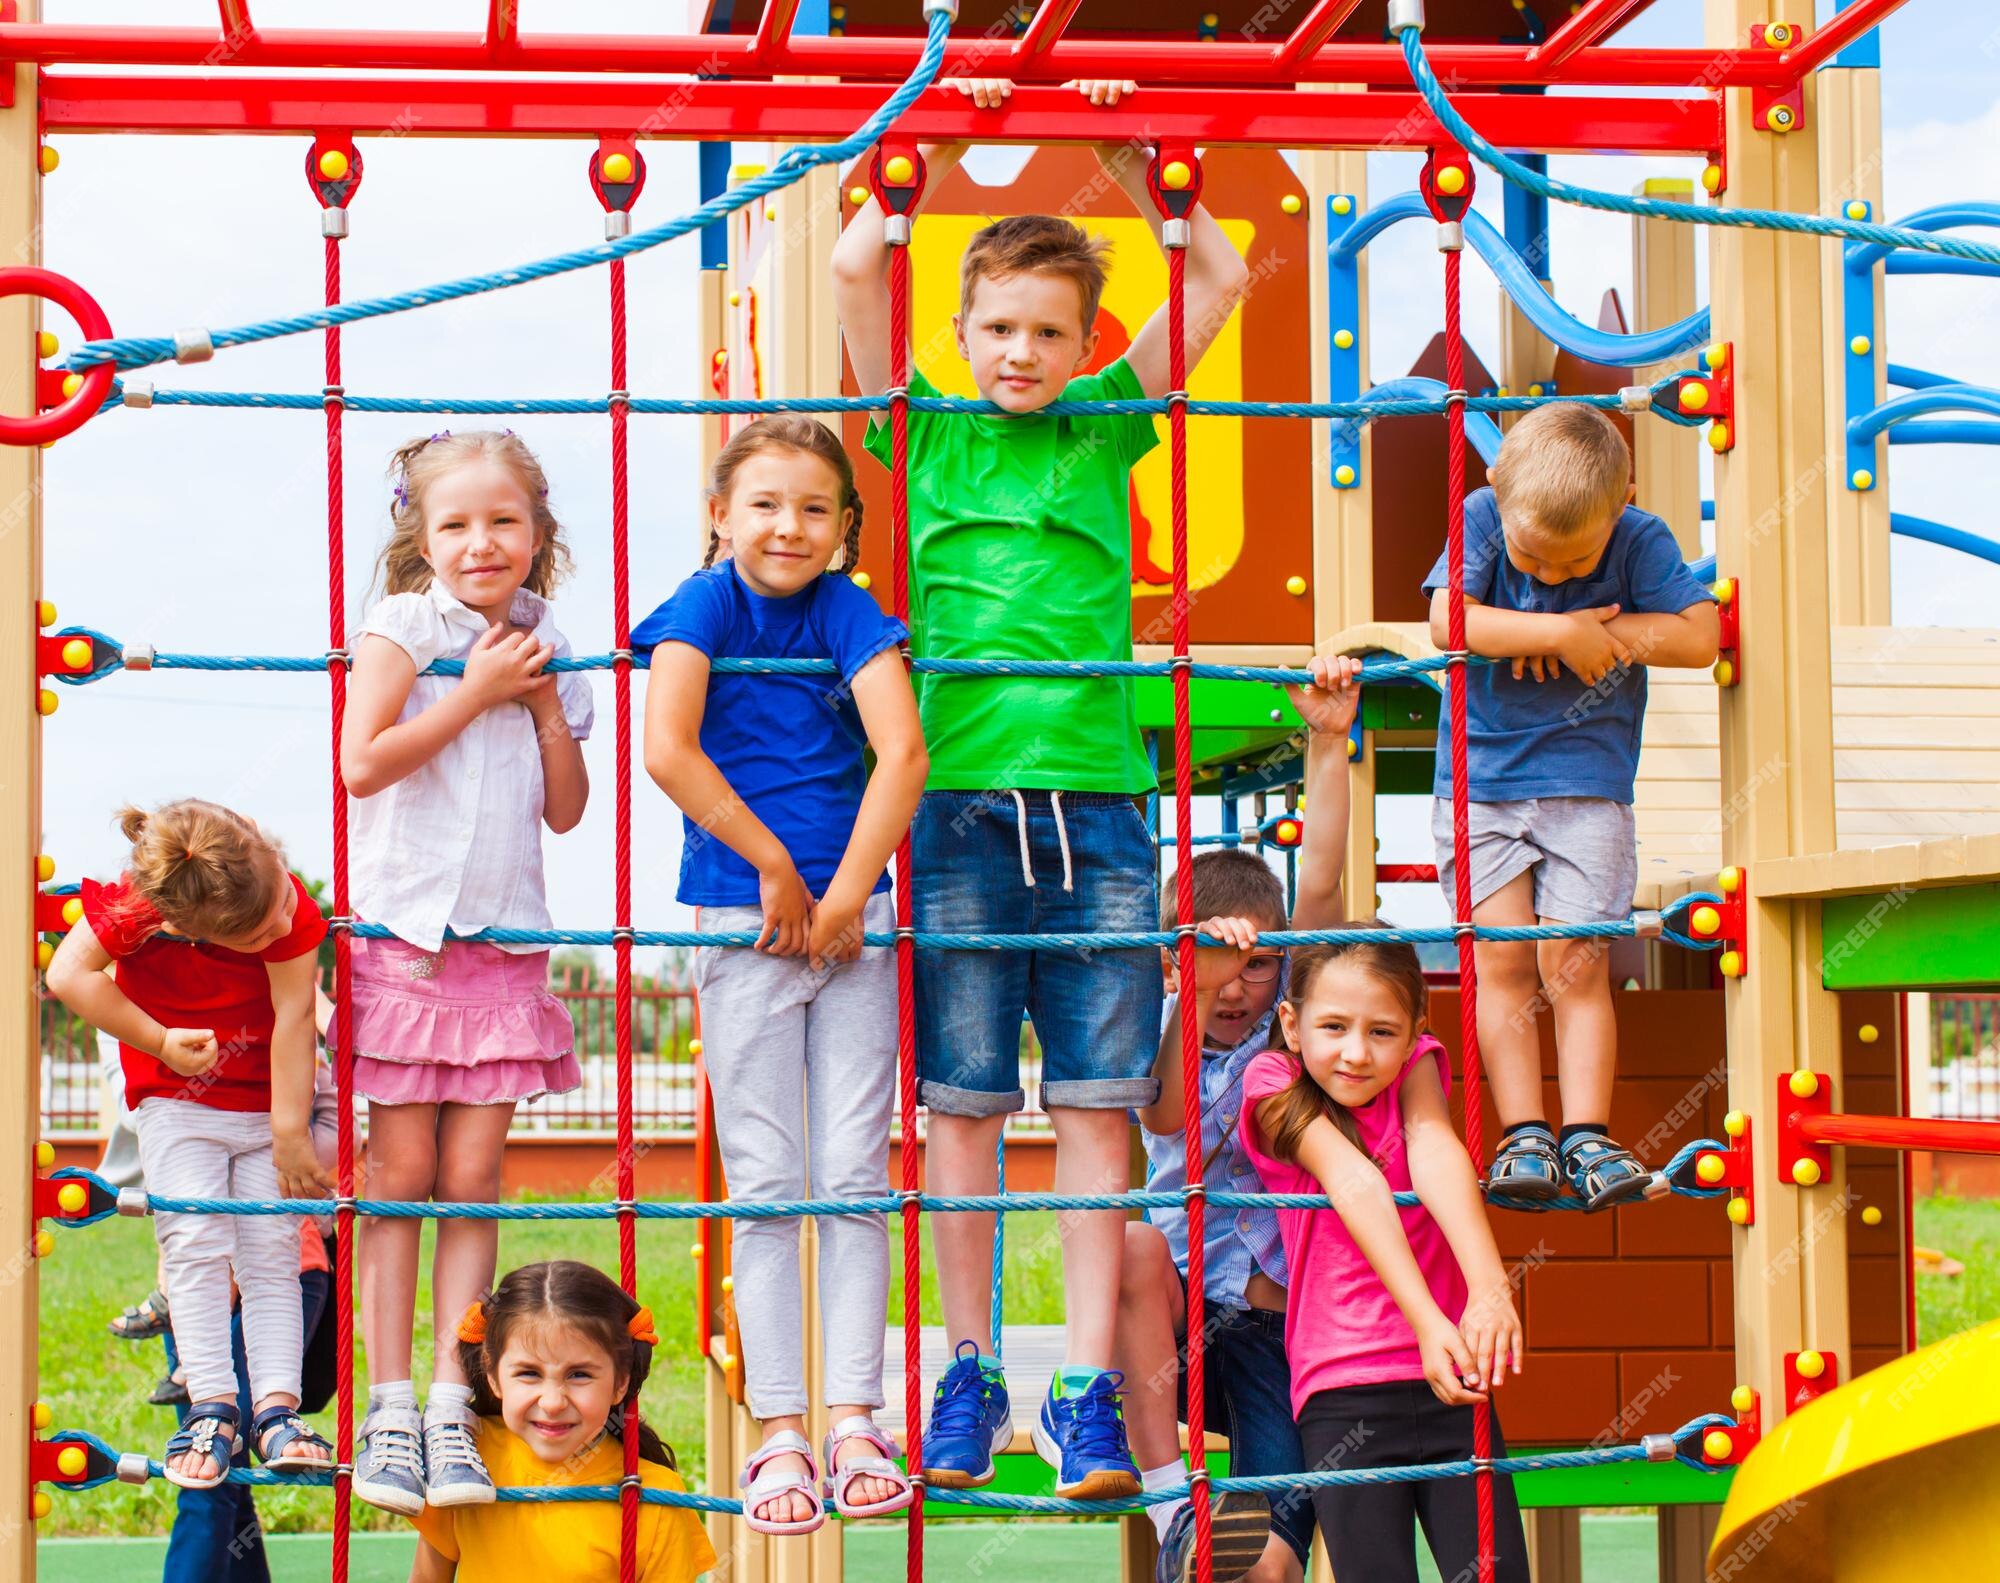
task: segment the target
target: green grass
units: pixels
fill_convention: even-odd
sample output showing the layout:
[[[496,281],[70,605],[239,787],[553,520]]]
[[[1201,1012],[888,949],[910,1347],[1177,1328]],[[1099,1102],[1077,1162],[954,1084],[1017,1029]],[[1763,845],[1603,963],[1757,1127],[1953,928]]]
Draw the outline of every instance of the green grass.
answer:
[[[170,1412],[145,1405],[142,1397],[161,1371],[161,1346],[121,1342],[106,1332],[105,1321],[152,1287],[156,1254],[149,1224],[117,1217],[84,1231],[60,1232],[56,1256],[42,1264],[41,1398],[52,1407],[57,1427],[89,1428],[120,1450],[142,1449],[157,1457],[173,1422]],[[639,1223],[640,1296],[659,1317],[662,1345],[645,1397],[648,1416],[674,1446],[692,1486],[704,1477],[701,1364],[695,1353],[693,1229],[691,1223]],[[1916,1238],[1964,1262],[1967,1273],[1954,1279],[1923,1277],[1918,1286],[1920,1336],[1927,1342],[2000,1316],[2000,1203],[1936,1198],[1916,1205]],[[1006,1264],[1009,1320],[1051,1324],[1061,1320],[1060,1266],[1054,1215],[1010,1216]],[[151,1535],[160,1532],[169,1498],[161,1484],[139,1488],[114,1484],[86,1494],[62,1495],[39,1531],[47,1538]],[[502,1222],[500,1268],[557,1256],[587,1259],[615,1272],[618,1240],[610,1223]],[[274,1490],[258,1498],[266,1530],[278,1534],[323,1530],[329,1503],[323,1492]],[[929,1242],[924,1249],[924,1322],[940,1322]],[[394,1533],[398,1521],[357,1503],[355,1527]],[[428,1286],[420,1297],[417,1355],[421,1366],[429,1351]],[[891,1315],[901,1312],[898,1243],[893,1225]],[[357,1379],[365,1387],[365,1360],[357,1359]],[[331,1412],[317,1420],[331,1438]],[[428,1270],[429,1226],[423,1268]]]

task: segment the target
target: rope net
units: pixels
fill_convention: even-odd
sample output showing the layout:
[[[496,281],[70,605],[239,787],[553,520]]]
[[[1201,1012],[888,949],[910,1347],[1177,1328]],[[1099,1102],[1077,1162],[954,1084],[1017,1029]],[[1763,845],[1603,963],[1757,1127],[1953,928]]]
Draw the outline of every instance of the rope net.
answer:
[[[1163,400],[1058,404],[1059,410],[1164,412],[1171,432],[1171,658],[1168,662],[909,660],[912,670],[960,674],[1171,676],[1176,929],[1157,933],[1046,936],[918,934],[914,926],[908,834],[894,854],[895,932],[864,939],[896,952],[900,1190],[878,1199],[770,1204],[640,1202],[636,1185],[631,957],[635,944],[746,947],[754,936],[637,930],[632,922],[631,691],[630,614],[628,424],[633,411],[734,414],[886,409],[891,438],[892,610],[905,623],[910,615],[908,424],[910,411],[980,412],[986,404],[910,397],[910,248],[892,237],[889,252],[891,390],[885,397],[776,400],[635,401],[627,392],[626,255],[729,211],[830,157],[826,149],[776,166],[777,183],[752,183],[690,216],[595,253],[588,262],[609,262],[610,396],[581,402],[403,403],[342,395],[341,324],[515,281],[492,278],[343,308],[339,237],[326,236],[324,311],[215,338],[218,345],[321,328],[327,394],[308,398],[148,392],[146,399],[226,406],[321,406],[325,417],[329,652],[323,657],[145,655],[147,668],[326,670],[330,687],[336,1033],[332,1053],[338,1097],[335,1466],[326,1474],[231,1470],[231,1483],[331,1485],[333,1583],[349,1579],[354,1441],[354,1235],[358,1217],[617,1220],[620,1285],[637,1297],[637,1221],[896,1212],[900,1216],[903,1262],[904,1405],[907,1464],[918,1497],[907,1510],[907,1576],[924,1576],[924,1506],[931,1501],[1019,1513],[1131,1512],[1193,1494],[1197,1583],[1212,1583],[1209,1494],[1234,1489],[1276,1494],[1321,1486],[1473,1477],[1477,1488],[1479,1583],[1491,1583],[1495,1561],[1493,1474],[1670,1458],[1701,1468],[1700,1436],[1729,1419],[1711,1414],[1640,1444],[1492,1459],[1489,1407],[1478,1404],[1471,1459],[1412,1467],[1323,1470],[1287,1478],[1209,1478],[1205,1464],[1204,1327],[1191,1323],[1186,1336],[1186,1420],[1192,1460],[1185,1485],[1112,1502],[925,1489],[923,1475],[919,1222],[924,1213],[1185,1208],[1189,1293],[1202,1294],[1205,1207],[1329,1207],[1322,1195],[1206,1192],[1202,1182],[1199,1027],[1182,1019],[1186,1187],[1178,1192],[1073,1195],[1001,1192],[994,1197],[931,1197],[919,1189],[915,951],[1171,946],[1185,983],[1195,977],[1194,846],[1191,682],[1201,678],[1303,683],[1303,670],[1195,664],[1190,633],[1187,417],[1209,411],[1310,418],[1442,412],[1448,428],[1449,652],[1433,661],[1370,661],[1363,680],[1429,679],[1480,660],[1465,653],[1464,486],[1467,411],[1520,411],[1553,399],[1619,406],[1620,397],[1470,398],[1465,392],[1459,250],[1443,243],[1446,390],[1436,399],[1335,404],[1195,402],[1186,395],[1186,240],[1167,239],[1171,390]],[[350,942],[387,933],[350,919],[347,793],[338,760],[347,689],[342,421],[346,408],[359,410],[604,412],[610,421],[613,597],[611,653],[553,662],[552,669],[610,669],[616,702],[612,930],[487,930],[473,939],[609,946],[615,954],[616,1202],[515,1205],[356,1200]],[[1649,914],[1610,924],[1474,929],[1471,912],[1464,687],[1449,684],[1447,746],[1452,768],[1453,924],[1433,929],[1274,931],[1260,937],[1274,946],[1359,939],[1456,942],[1460,974],[1466,1147],[1476,1162],[1484,1156],[1474,941],[1661,934],[1681,945],[1701,946]],[[620,1506],[620,1582],[633,1583],[642,1503],[740,1514],[739,1499],[641,1488],[637,1432],[626,1432],[620,1485],[500,1489],[500,1500],[616,1500]],[[59,1172],[92,1184],[93,1212],[61,1223],[81,1227],[120,1210],[237,1214],[325,1212],[324,1202],[152,1198],[135,1205],[90,1172]],[[116,1451],[85,1431],[59,1432],[94,1459],[69,1490],[159,1473],[159,1463]],[[841,150],[858,153],[935,73],[946,27],[939,13],[920,73]],[[1684,1175],[1697,1153],[1722,1147],[1704,1139],[1684,1147],[1655,1179],[1660,1189],[1717,1198]],[[132,365],[161,358],[158,342],[91,343],[84,354]],[[832,668],[830,662],[718,660],[714,670],[777,674]],[[69,682],[92,681],[130,661],[130,652],[103,634],[75,628],[111,656]],[[1000,1339],[1000,1260],[995,1249],[993,1318]],[[1672,915],[1720,898],[1700,894],[1677,903]],[[626,1424],[637,1425],[636,1394],[625,1403]]]

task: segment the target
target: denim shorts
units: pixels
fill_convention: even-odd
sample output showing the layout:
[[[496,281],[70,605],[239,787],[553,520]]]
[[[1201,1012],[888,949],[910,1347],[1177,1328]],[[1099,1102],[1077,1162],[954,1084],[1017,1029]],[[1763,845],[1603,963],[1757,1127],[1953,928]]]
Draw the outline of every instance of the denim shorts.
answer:
[[[1226,1434],[1230,1443],[1230,1477],[1280,1477],[1302,1473],[1306,1466],[1300,1435],[1292,1415],[1290,1370],[1284,1342],[1284,1314],[1256,1308],[1233,1308],[1203,1303],[1205,1428]],[[1271,1498],[1273,1525],[1303,1562],[1308,1561],[1314,1528],[1312,1489],[1303,1486]],[[1186,1422],[1186,1350],[1184,1337],[1179,1350],[1182,1369],[1178,1390],[1178,1415]],[[1180,1272],[1185,1297],[1186,1275]]]
[[[1096,950],[1055,945],[1031,950],[919,950],[916,955],[915,994],[921,1101],[937,1113],[967,1117],[995,1116],[1024,1108],[1020,1069],[1022,1018],[1031,1019],[1043,1053],[1041,1101],[1045,1108],[1126,1109],[1153,1104],[1160,1091],[1155,1066],[1163,985],[1158,949]],[[1158,915],[1153,837],[1132,798],[1117,793],[928,791],[911,823],[914,921],[919,933],[1052,934],[1155,931]]]

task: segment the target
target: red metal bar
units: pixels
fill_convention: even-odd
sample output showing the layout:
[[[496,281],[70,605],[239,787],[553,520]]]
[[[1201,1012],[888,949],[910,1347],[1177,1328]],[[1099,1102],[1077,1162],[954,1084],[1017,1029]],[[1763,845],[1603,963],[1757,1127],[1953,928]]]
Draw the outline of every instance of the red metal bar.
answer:
[[[488,0],[484,39],[484,53],[492,64],[500,64],[499,58],[504,54],[508,55],[508,67],[512,66],[511,53],[519,38],[517,0]]]
[[[766,0],[755,38],[755,59],[761,65],[783,56],[789,42],[801,0]]]
[[[2000,1156],[2000,1122],[1992,1122],[1844,1114],[1806,1115],[1799,1118],[1798,1131],[1810,1143]]]
[[[1376,869],[1377,883],[1437,883],[1438,871],[1434,864],[1377,864]]]
[[[207,77],[51,75],[42,78],[44,125],[51,132],[306,134],[335,125],[359,135],[646,137],[801,142],[839,140],[880,103],[879,89],[853,84],[694,81],[670,85],[620,78],[574,81],[403,80],[319,77],[254,77],[219,74]],[[898,122],[899,135],[920,141],[1099,142],[1158,136],[1164,128],[1196,144],[1322,148],[1429,147],[1446,138],[1413,91],[1318,94],[1249,89],[1184,97],[1171,117],[1141,94],[1115,107],[1084,106],[1073,91],[1023,86],[1002,110],[978,110],[955,94],[928,95]],[[1472,122],[1502,147],[1551,153],[1620,151],[1646,155],[1704,155],[1722,144],[1720,104],[1710,95],[1679,99],[1463,93],[1455,101]],[[676,111],[661,124],[661,94],[671,93]]]
[[[264,29],[218,62],[214,31],[187,27],[127,27],[0,22],[0,58],[49,65],[288,69],[330,68],[484,72],[493,68],[485,32]],[[637,73],[836,76],[848,81],[900,79],[915,66],[923,41],[915,32],[895,37],[795,37],[764,57],[754,35],[518,35],[505,64],[509,72]],[[1534,61],[1520,45],[1439,43],[1426,51],[1441,80],[1467,86],[1555,83],[1630,86],[1786,87],[1828,36],[1839,46],[1859,27],[1834,25],[1795,51],[1592,48],[1553,64]],[[1219,40],[1194,50],[1177,38],[1055,38],[1038,53],[1007,59],[1023,78],[1053,84],[1079,77],[1129,77],[1152,85],[1253,86],[1290,81],[1269,44]],[[1401,86],[1408,83],[1408,68],[1395,44],[1329,40],[1296,74],[1306,80]],[[975,74],[997,63],[988,41],[970,38],[946,46],[945,74]],[[1892,7],[1886,0],[1865,7],[1872,18]]]
[[[1786,70],[1789,81],[1801,78],[1883,21],[1908,0],[1855,0],[1798,45],[1779,54],[1779,62]]]
[[[1654,0],[1589,0],[1582,8],[1576,11],[1544,41],[1528,50],[1526,59],[1538,67],[1555,67],[1610,34],[1627,20],[1652,4]]]
[[[1025,64],[1047,53],[1060,39],[1081,4],[1081,0],[1042,0],[1020,38],[1013,44],[1008,65],[1009,75],[1020,75]]]
[[[1294,75],[1300,67],[1311,61],[1359,6],[1361,0],[1319,0],[1314,9],[1274,52],[1274,62],[1285,75]]]
[[[256,39],[257,29],[251,15],[249,0],[217,0],[219,17],[225,42],[234,42]]]

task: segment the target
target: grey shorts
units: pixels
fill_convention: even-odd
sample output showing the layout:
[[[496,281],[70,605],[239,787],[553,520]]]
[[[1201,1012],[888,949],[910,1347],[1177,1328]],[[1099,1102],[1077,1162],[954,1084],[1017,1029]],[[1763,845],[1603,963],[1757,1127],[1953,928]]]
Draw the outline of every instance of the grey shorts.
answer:
[[[1623,920],[1631,913],[1637,878],[1635,822],[1632,806],[1592,797],[1547,797],[1470,804],[1471,895],[1475,908],[1523,872],[1533,871],[1534,912],[1540,919],[1570,923]],[[1438,797],[1433,804],[1432,826],[1440,881],[1449,904],[1454,894],[1452,810],[1450,800]]]

